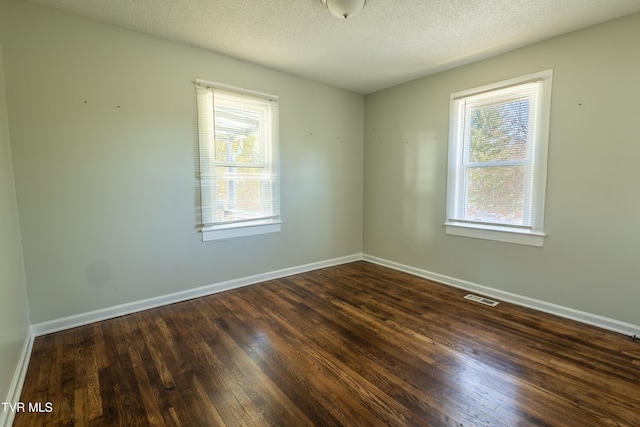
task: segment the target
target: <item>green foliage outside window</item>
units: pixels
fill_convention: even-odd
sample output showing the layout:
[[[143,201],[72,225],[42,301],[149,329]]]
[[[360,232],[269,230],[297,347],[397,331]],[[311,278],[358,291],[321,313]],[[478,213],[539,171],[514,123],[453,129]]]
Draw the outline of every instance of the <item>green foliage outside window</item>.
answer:
[[[471,108],[467,170],[467,218],[475,221],[521,224],[523,219],[526,168],[522,163],[527,157],[527,141],[529,106],[528,99],[524,99],[502,103],[485,105]]]

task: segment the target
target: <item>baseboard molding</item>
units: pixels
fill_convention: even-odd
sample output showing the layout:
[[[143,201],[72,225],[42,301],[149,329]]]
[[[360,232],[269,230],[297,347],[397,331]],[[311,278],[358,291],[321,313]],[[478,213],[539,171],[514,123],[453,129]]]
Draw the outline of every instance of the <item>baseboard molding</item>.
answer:
[[[640,334],[640,326],[620,321],[602,316],[539,300],[482,285],[413,267],[376,257],[364,254],[363,260],[437,282],[451,286],[479,293],[485,296],[504,301],[587,324],[633,337]]]
[[[598,327],[631,336],[640,336],[640,326],[554,304],[471,282],[421,269],[365,254],[355,254],[347,256],[303,265],[232,280],[120,305],[31,325],[29,337],[31,347],[35,337],[145,310],[263,282],[305,272],[361,260],[370,262],[455,287],[479,293],[483,295]]]
[[[141,311],[217,293],[305,272],[347,263],[362,260],[362,253],[303,265],[236,279],[178,292],[125,304],[115,306],[35,324],[31,325],[31,334],[35,337],[68,329]]]
[[[29,330],[20,355],[19,362],[14,373],[6,398],[6,402],[19,402],[22,389],[25,379],[34,342],[34,334]],[[0,410],[0,426],[7,427],[12,426],[15,416],[15,412]]]

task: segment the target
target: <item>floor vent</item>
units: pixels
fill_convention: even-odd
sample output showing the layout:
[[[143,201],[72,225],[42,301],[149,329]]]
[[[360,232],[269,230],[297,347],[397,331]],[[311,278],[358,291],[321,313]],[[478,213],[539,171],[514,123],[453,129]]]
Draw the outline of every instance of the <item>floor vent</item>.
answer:
[[[463,298],[467,299],[487,305],[494,307],[500,303],[496,301],[495,301],[475,295],[471,294],[468,294]]]

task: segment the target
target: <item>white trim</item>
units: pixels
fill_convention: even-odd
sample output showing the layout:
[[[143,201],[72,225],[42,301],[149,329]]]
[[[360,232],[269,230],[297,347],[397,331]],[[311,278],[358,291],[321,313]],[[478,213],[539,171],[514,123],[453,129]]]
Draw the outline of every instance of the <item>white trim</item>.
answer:
[[[544,243],[544,209],[546,185],[549,130],[553,68],[538,72],[450,94],[448,164],[447,169],[446,234],[542,247]],[[521,230],[512,232],[505,227],[495,227],[479,221],[472,225],[470,221],[455,221],[466,219],[468,180],[466,169],[469,165],[469,132],[470,118],[467,111],[471,106],[506,102],[506,100],[524,97],[530,100],[529,115],[530,126],[527,135],[526,174],[524,189],[523,225],[531,226],[531,231],[522,234]],[[519,163],[514,161],[504,162],[495,162],[474,163],[486,167],[501,165],[513,165]]]
[[[347,256],[283,269],[218,283],[178,292],[115,306],[39,323],[31,325],[32,336],[39,336],[64,330],[145,310],[192,299],[259,283],[292,275],[351,262],[362,260],[362,254],[355,254]]]
[[[202,231],[203,236],[203,241],[223,240],[232,238],[241,237],[277,232],[281,232],[281,222],[272,222],[268,223],[259,224],[249,223],[238,226],[238,224],[228,225],[227,226],[223,225],[217,228],[207,229]]]
[[[534,246],[539,247],[543,247],[545,234],[528,230],[519,229],[513,228],[484,225],[466,224],[452,222],[448,222],[444,224],[445,226],[445,234],[450,235],[467,237],[511,243]]]
[[[451,99],[453,100],[463,98],[474,95],[480,95],[484,93],[501,89],[507,89],[513,86],[523,85],[529,83],[535,83],[539,81],[552,78],[553,74],[553,69],[548,69],[539,72],[531,73],[526,75],[488,84],[482,86],[456,92],[451,94]]]
[[[11,390],[21,390],[34,337],[56,332],[157,307],[255,284],[296,274],[356,261],[363,260],[438,282],[447,285],[479,293],[486,296],[584,323],[630,336],[640,336],[640,326],[554,304],[471,282],[424,270],[365,254],[354,254],[347,256],[293,267],[227,281],[192,289],[75,315],[31,325],[28,340],[23,351],[21,364],[17,370]]]
[[[30,327],[20,355],[19,362],[14,372],[13,378],[8,390],[8,393],[5,401],[14,403],[19,402],[27,371],[34,342],[35,335]],[[16,412],[10,411],[3,411],[0,407],[0,426],[8,427],[12,425],[15,417]]]
[[[364,254],[363,260],[387,267],[454,287],[476,292],[493,298],[554,315],[605,329],[633,337],[640,334],[640,326],[605,317],[539,300],[455,278],[409,266],[384,259]]]
[[[273,93],[269,93],[246,89],[239,87],[231,85],[200,79],[196,78],[195,81],[196,85],[204,86],[204,87],[221,89],[230,91],[242,94],[254,96],[262,98],[269,100],[278,100],[278,95]]]
[[[199,164],[200,199],[202,222],[201,229],[203,242],[277,232],[281,231],[280,204],[280,185],[278,149],[279,139],[279,106],[276,96],[270,97],[266,94],[197,79],[196,97],[198,114]],[[228,107],[245,112],[250,111],[258,115],[254,124],[256,128],[249,133],[257,137],[257,142],[260,147],[260,159],[258,163],[237,163],[228,158],[223,161],[216,160],[214,141],[219,136],[216,128],[217,118],[224,117],[225,113],[218,111],[219,107]],[[232,166],[262,169],[255,177],[259,179],[259,195],[255,201],[261,205],[247,208],[259,217],[229,220],[220,209],[231,209],[234,203],[225,197],[219,198],[219,186],[221,178],[230,184],[241,178],[230,175],[225,177],[218,169],[222,167],[228,168]],[[229,136],[238,136],[231,126]],[[230,89],[234,93],[227,93]]]

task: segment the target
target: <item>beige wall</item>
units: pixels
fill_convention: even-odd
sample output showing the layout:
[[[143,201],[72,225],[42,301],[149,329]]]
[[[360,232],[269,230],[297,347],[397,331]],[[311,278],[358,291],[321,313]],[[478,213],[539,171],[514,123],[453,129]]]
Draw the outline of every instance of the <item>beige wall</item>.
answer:
[[[579,31],[506,54],[415,81],[367,96],[365,100],[365,180],[364,253],[433,272],[630,323],[640,326],[640,293],[638,263],[640,251],[640,229],[635,218],[640,210],[639,184],[640,180],[640,119],[638,105],[640,94],[640,14]],[[548,235],[543,248],[539,248],[444,235],[445,212],[449,93],[542,70],[554,68],[545,224]]]
[[[0,402],[7,401],[10,385],[26,339],[29,322],[29,316],[26,297],[26,286],[20,236],[18,215],[11,160],[11,151],[9,141],[9,132],[6,108],[2,50],[0,46]],[[0,424],[4,415],[0,407]]]
[[[362,96],[190,47],[139,34],[23,2],[8,2],[0,12],[1,35],[4,48],[8,106],[29,300],[33,323],[41,322],[219,282],[362,252],[363,142],[364,105]],[[283,232],[231,240],[202,243],[196,224],[196,142],[195,77],[279,95]]]

